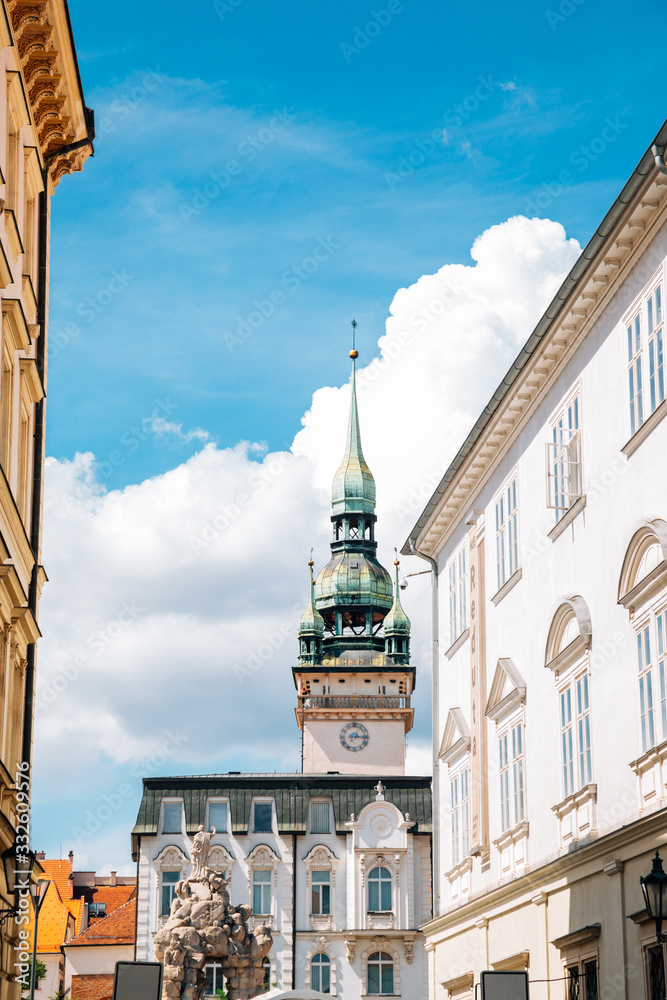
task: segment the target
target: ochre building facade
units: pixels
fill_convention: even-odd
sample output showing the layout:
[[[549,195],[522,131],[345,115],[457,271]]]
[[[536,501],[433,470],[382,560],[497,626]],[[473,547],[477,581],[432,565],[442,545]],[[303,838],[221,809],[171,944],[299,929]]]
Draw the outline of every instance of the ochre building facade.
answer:
[[[64,175],[80,169],[92,150],[93,115],[85,105],[67,5],[63,0],[8,0],[0,4],[0,299],[2,318],[0,341],[0,852],[25,835],[23,816],[19,825],[15,779],[18,764],[29,774],[31,762],[36,643],[39,637],[38,604],[46,576],[41,563],[42,491],[48,330],[49,208],[51,195]],[[21,992],[13,977],[18,927],[11,918],[0,927],[0,1000],[17,1000]],[[13,905],[2,879],[0,908],[7,909]]]

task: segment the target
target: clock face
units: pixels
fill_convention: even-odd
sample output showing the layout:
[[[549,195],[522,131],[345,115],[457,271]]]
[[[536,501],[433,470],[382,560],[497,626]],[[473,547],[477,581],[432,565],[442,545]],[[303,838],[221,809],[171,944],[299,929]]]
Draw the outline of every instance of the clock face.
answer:
[[[369,732],[363,724],[356,722],[351,722],[344,726],[340,734],[340,740],[345,749],[355,752],[361,750],[368,744],[369,738]]]

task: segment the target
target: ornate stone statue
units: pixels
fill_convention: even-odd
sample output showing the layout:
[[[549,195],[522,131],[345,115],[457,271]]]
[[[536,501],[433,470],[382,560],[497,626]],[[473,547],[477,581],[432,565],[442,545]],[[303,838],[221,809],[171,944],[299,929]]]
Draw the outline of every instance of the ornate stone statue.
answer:
[[[162,1000],[202,1000],[206,987],[205,964],[210,961],[220,961],[230,1000],[249,1000],[262,992],[264,976],[263,962],[272,947],[272,935],[268,926],[260,925],[249,931],[248,920],[253,910],[248,904],[230,905],[227,887],[230,881],[215,872],[206,872],[201,856],[207,857],[212,834],[205,834],[201,826],[197,834],[201,848],[192,853],[203,871],[202,875],[194,874],[177,884],[175,896],[167,923],[154,937],[155,957],[164,964],[164,975]]]
[[[193,867],[190,878],[205,878],[206,874],[206,865],[211,849],[211,838],[216,834],[216,829],[212,828],[210,833],[205,832],[204,826],[200,824],[197,833],[194,837],[191,847],[191,852]]]

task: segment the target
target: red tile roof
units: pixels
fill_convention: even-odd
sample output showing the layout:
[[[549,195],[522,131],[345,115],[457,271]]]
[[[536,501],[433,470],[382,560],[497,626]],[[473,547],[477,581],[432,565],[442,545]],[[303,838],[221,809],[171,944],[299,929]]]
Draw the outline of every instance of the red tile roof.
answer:
[[[111,886],[103,885],[101,886],[96,886],[90,891],[90,895],[86,894],[86,898],[90,901],[97,903],[106,903],[106,916],[108,916],[115,910],[133,898],[136,892],[136,885],[123,885]]]
[[[44,873],[42,877],[51,882],[46,894],[40,913],[37,948],[38,953],[51,953],[59,951],[61,944],[65,943],[68,935],[73,936],[80,931],[84,909],[82,900],[71,900],[69,876],[71,867],[69,859],[43,860],[40,863]],[[32,910],[28,928],[32,934]]]
[[[133,898],[116,909],[107,917],[95,921],[76,937],[67,942],[66,947],[114,945],[131,944],[135,941],[136,898]]]

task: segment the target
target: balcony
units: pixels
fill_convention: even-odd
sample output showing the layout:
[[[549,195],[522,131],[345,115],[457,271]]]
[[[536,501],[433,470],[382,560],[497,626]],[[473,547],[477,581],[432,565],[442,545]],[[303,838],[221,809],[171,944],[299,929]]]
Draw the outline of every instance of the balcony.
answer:
[[[309,695],[303,698],[303,706],[305,710],[314,709],[319,710],[323,709],[340,710],[358,709],[367,710],[411,710],[410,695]]]

